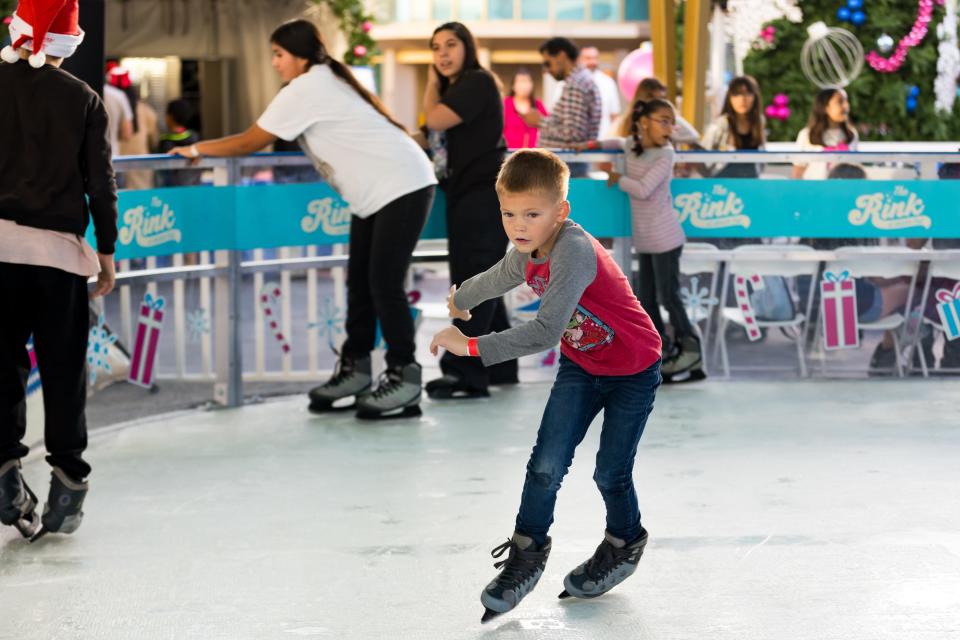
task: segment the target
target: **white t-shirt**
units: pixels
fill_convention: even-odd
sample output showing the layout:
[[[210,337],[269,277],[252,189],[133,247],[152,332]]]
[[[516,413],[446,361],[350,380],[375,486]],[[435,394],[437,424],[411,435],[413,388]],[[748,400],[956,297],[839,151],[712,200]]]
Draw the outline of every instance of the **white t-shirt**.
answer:
[[[847,144],[848,150],[853,152],[857,149],[859,138],[858,133],[854,129],[854,137],[850,143],[846,143],[846,136],[843,130],[837,127],[831,127],[824,132],[823,137],[824,145],[815,145],[810,142],[809,135],[809,128],[805,128],[800,131],[796,141],[802,151],[822,151],[826,147],[835,147],[842,143]],[[797,166],[807,166],[803,176],[804,179],[827,179],[832,164],[823,162],[811,162],[805,165],[796,162]]]
[[[307,72],[294,79],[278,93],[257,122],[259,127],[280,138],[290,141],[298,139],[305,152],[312,157],[319,171],[350,205],[351,212],[360,217],[368,217],[402,196],[437,183],[432,167],[425,153],[410,136],[393,125],[364,100],[352,87],[333,74],[328,65],[316,64]]]
[[[599,139],[604,139],[608,137],[611,128],[613,124],[612,119],[613,116],[620,113],[621,107],[619,90],[615,81],[601,70],[597,69],[592,72],[592,77],[599,90],[601,101],[601,119]]]
[[[133,112],[128,98],[123,91],[107,83],[104,87],[103,99],[105,108],[108,114],[108,130],[110,138],[112,156],[116,157],[120,154],[119,143],[119,133],[123,121],[133,121]]]

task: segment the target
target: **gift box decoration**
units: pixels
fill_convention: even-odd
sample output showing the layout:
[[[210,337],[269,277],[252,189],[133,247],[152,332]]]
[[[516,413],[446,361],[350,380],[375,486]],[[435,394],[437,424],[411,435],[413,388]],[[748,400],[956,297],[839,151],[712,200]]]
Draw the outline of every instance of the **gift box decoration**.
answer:
[[[839,274],[826,272],[820,286],[821,300],[821,316],[823,325],[824,347],[828,350],[855,348],[859,347],[859,328],[857,310],[855,280],[849,276],[849,272],[844,271]]]
[[[154,297],[148,292],[141,303],[128,381],[139,386],[150,388],[153,383],[160,333],[164,316],[164,298],[160,296]]]
[[[957,282],[952,291],[947,289],[938,289],[935,295],[938,302],[937,309],[946,338],[951,341],[960,337],[960,282]]]

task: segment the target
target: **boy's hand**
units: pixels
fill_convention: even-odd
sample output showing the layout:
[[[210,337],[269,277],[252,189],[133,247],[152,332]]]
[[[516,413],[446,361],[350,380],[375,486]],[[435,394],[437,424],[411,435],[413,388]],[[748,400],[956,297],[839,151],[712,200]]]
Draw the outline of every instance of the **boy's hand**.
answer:
[[[464,321],[468,321],[472,318],[472,314],[467,310],[461,310],[456,307],[454,303],[454,297],[457,290],[456,285],[451,286],[447,301],[449,316],[454,319],[459,319]]]
[[[451,325],[440,331],[434,336],[430,346],[430,352],[435,356],[437,356],[441,347],[457,356],[469,356],[468,339],[457,327]]]
[[[608,174],[607,184],[608,188],[612,188],[614,186],[618,184],[621,178],[621,174],[615,171],[610,171]]]
[[[106,255],[98,253],[97,257],[101,268],[95,288],[91,295],[91,298],[96,298],[107,295],[114,289],[116,276],[113,255]]]

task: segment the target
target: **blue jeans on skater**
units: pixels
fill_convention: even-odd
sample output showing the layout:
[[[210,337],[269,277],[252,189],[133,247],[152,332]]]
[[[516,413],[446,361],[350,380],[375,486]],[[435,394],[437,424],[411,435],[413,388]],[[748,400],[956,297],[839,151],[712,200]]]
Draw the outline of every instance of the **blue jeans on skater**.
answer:
[[[636,374],[623,376],[596,376],[588,373],[567,357],[561,356],[559,370],[543,415],[536,442],[529,461],[516,526],[517,531],[532,538],[538,545],[544,544],[553,519],[557,492],[571,464],[575,449],[583,439],[591,423],[602,408],[604,415],[594,478],[606,505],[607,516],[606,529],[613,535],[628,542],[633,541],[641,533],[640,514],[632,474],[638,444],[653,407],[656,391],[662,381],[659,361],[644,371]]]

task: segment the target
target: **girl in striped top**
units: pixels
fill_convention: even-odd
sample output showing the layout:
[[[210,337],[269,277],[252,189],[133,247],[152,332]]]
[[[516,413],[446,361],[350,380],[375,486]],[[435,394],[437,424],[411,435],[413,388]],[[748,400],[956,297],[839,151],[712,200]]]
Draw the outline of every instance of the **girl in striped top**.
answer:
[[[647,309],[664,343],[668,344],[664,323],[658,310],[661,305],[667,310],[674,335],[672,348],[665,346],[662,370],[666,382],[704,378],[700,345],[679,294],[679,266],[685,235],[673,207],[670,185],[673,173],[674,151],[670,140],[677,119],[672,104],[662,99],[637,102],[632,113],[631,135],[627,138],[588,142],[575,146],[577,150],[622,148],[625,154],[625,174],[609,173],[608,186],[616,186],[629,195],[632,217],[632,240],[639,262],[638,297],[643,307]]]

